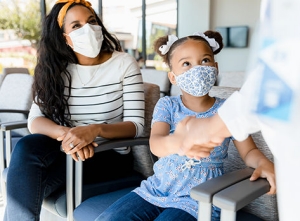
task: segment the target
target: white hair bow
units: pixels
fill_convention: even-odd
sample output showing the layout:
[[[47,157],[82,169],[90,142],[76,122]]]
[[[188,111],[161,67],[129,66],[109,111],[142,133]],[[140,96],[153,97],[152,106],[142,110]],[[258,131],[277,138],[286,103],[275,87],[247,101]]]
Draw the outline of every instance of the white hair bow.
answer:
[[[174,35],[168,35],[168,40],[166,44],[167,45],[163,45],[159,47],[159,50],[163,56],[164,54],[165,56],[166,52],[167,54],[170,48],[173,44],[174,42],[178,40],[178,37]]]
[[[199,36],[205,39],[209,44],[213,51],[217,51],[215,50],[219,49],[220,46],[219,45],[214,38],[210,38],[203,33],[197,32],[192,35],[195,35]]]

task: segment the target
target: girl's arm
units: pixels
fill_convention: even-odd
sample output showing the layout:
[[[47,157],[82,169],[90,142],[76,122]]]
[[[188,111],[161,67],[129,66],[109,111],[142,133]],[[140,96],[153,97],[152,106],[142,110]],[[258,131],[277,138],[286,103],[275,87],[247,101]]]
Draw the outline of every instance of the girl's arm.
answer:
[[[152,153],[158,157],[163,157],[169,155],[174,154],[178,152],[177,147],[179,143],[178,141],[176,142],[177,139],[173,136],[169,134],[170,129],[170,125],[168,123],[162,122],[155,122],[152,126],[151,130],[150,139],[150,149]]]
[[[246,165],[255,169],[251,177],[250,178],[251,181],[253,181],[259,178],[259,177],[266,178],[270,184],[271,188],[268,194],[275,194],[276,192],[275,176],[274,165],[271,161],[267,159],[264,155],[256,146],[251,136],[250,135],[247,139],[241,142],[235,140],[234,143],[241,157],[244,161]]]

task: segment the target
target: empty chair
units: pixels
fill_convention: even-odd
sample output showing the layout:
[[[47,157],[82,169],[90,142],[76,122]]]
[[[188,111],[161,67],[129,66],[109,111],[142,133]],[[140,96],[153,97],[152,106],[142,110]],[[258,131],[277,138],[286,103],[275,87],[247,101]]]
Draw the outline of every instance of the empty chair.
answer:
[[[8,122],[16,121],[21,122],[26,122],[32,101],[32,93],[31,86],[32,88],[33,77],[27,73],[13,73],[5,72],[5,76],[2,82],[0,89],[0,125],[4,124]],[[0,160],[0,171],[2,172],[4,168],[8,166],[10,158],[11,151],[15,144],[20,138],[29,133],[26,127],[22,129],[17,129],[12,131],[6,131],[1,129],[0,138],[0,151],[2,156]],[[2,192],[5,197],[5,188],[2,188]],[[6,155],[4,158],[4,154]]]
[[[0,89],[0,124],[7,122],[15,121],[19,121],[26,120],[27,118],[32,101],[32,91],[31,89],[33,80],[32,76],[25,72],[28,69],[20,68],[5,68],[4,71],[4,75],[2,83]],[[25,135],[30,132],[26,129],[19,129],[12,132],[12,139],[14,144],[18,138]],[[25,73],[14,72],[12,71],[23,71]]]

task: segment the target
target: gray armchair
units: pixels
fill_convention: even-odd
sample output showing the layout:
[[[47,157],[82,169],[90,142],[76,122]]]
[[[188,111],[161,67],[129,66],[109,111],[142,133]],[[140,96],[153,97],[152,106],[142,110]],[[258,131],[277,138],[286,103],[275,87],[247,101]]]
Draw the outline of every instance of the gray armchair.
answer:
[[[8,166],[10,158],[10,154],[15,144],[19,139],[25,135],[29,134],[29,131],[25,127],[29,111],[32,101],[32,88],[33,77],[29,74],[28,69],[24,68],[4,68],[3,73],[0,84],[0,122],[1,126],[8,122],[17,121],[21,124],[15,125],[7,130],[9,126],[5,127],[5,131],[1,129],[0,134],[0,171],[4,171],[4,168]],[[2,192],[5,202],[5,184],[1,176],[1,184]]]
[[[151,153],[149,147],[149,138],[153,109],[160,96],[159,86],[148,83],[144,83],[145,99],[145,128],[142,137],[131,139],[109,140],[98,140],[99,146],[95,150],[95,155],[96,153],[117,147],[130,146],[132,147],[134,158],[135,171],[131,176],[107,182],[89,184],[87,185],[83,185],[82,178],[82,169],[83,165],[82,161],[76,162],[67,154],[67,180],[66,189],[57,191],[45,199],[44,198],[43,207],[47,212],[45,214],[50,213],[59,219],[65,218],[69,221],[73,220],[73,209],[84,200],[95,195],[116,191],[119,189],[129,189],[138,185],[141,181],[143,179],[153,173],[152,167],[154,162],[156,159]],[[18,122],[16,123],[12,122],[10,123],[2,124],[1,127],[2,131],[6,131],[20,127],[22,122]],[[4,180],[6,173],[4,170]]]
[[[26,120],[32,101],[32,87],[33,77],[29,73],[27,68],[4,68],[0,84],[0,123],[7,122],[15,121]],[[21,129],[22,130],[13,131],[21,135],[25,135],[29,133],[27,129]]]

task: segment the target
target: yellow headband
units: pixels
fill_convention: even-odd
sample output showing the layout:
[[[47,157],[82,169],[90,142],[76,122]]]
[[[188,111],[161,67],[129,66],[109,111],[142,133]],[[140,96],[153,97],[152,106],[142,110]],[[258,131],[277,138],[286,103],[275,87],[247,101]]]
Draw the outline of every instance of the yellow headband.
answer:
[[[61,9],[58,15],[58,16],[57,20],[60,27],[61,29],[63,22],[64,18],[68,9],[71,4],[75,3],[79,3],[87,7],[88,8],[94,13],[94,11],[92,7],[91,8],[92,4],[88,1],[82,0],[59,0],[54,4],[63,3],[68,3],[64,5]]]

